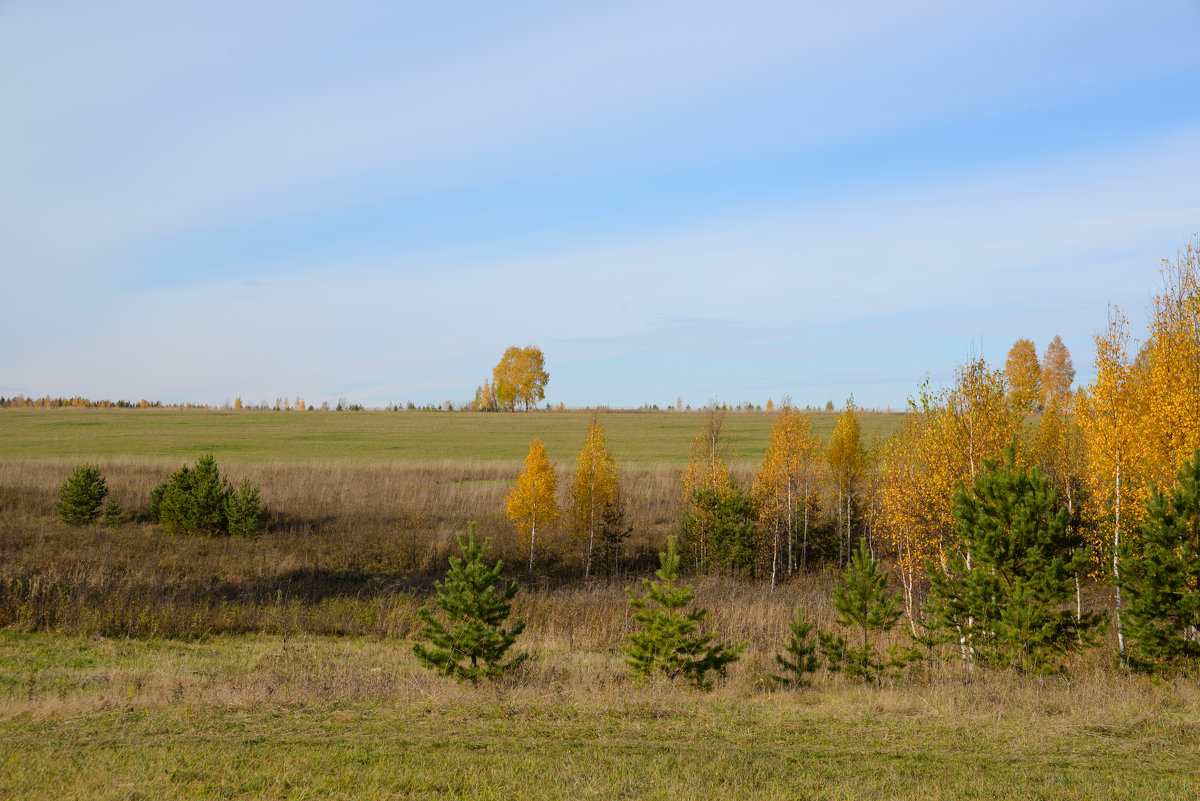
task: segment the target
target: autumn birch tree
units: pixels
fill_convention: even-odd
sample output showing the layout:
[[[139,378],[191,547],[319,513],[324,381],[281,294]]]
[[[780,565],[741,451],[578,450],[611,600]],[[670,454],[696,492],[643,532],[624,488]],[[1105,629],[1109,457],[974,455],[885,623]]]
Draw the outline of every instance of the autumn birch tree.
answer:
[[[544,399],[544,390],[550,375],[544,370],[544,355],[538,347],[531,345],[524,348],[511,346],[506,349],[500,361],[493,370],[492,393],[499,408],[511,411],[521,404],[527,410],[537,403]]]
[[[1017,408],[1023,411],[1031,411],[1039,407],[1041,402],[1041,368],[1037,360],[1036,349],[1033,341],[1025,338],[1018,338],[1009,351],[1006,362],[1004,372],[1011,395],[1011,402]]]
[[[605,432],[597,417],[593,418],[578,458],[573,482],[569,494],[568,516],[573,534],[579,542],[586,542],[585,578],[590,576],[595,542],[605,523],[605,511],[619,502],[619,468],[613,455],[607,448]]]
[[[842,553],[848,559],[852,547],[851,532],[851,500],[854,486],[863,469],[864,459],[860,438],[860,426],[852,395],[847,401],[846,408],[839,415],[828,446],[827,457],[837,497],[837,518],[839,522],[839,531],[844,533],[844,539],[839,535],[839,564],[842,560]]]
[[[1151,309],[1151,330],[1141,357],[1143,397],[1150,399],[1141,420],[1149,480],[1165,487],[1174,480],[1178,470],[1187,463],[1195,449],[1200,447],[1200,278],[1197,273],[1200,240],[1192,240],[1174,262],[1164,261],[1162,268],[1163,288],[1153,299]]]
[[[546,454],[544,444],[536,438],[531,441],[530,449],[516,483],[511,487],[506,499],[506,513],[515,526],[523,542],[527,541],[529,549],[528,572],[532,575],[535,558],[536,541],[539,528],[544,532],[560,518],[561,513],[557,500],[557,475]]]
[[[785,572],[790,576],[797,567],[794,544],[798,518],[801,522],[800,563],[807,568],[808,532],[817,468],[818,448],[808,416],[797,411],[785,397],[771,431],[763,463],[755,479],[752,492],[758,504],[760,531],[769,539],[771,587],[776,585],[781,544],[786,550]],[[781,535],[787,540],[784,544],[780,542]]]
[[[1041,366],[1041,376],[1042,406],[1047,406],[1055,399],[1061,401],[1069,395],[1075,375],[1075,370],[1068,349],[1057,334],[1044,351]]]
[[[1094,503],[1092,509],[1097,531],[1104,538],[1094,543],[1099,551],[1107,551],[1116,588],[1116,620],[1118,645],[1123,661],[1127,655],[1121,625],[1120,558],[1124,531],[1137,525],[1137,497],[1144,484],[1139,455],[1139,423],[1142,412],[1135,368],[1128,355],[1128,321],[1117,309],[1111,309],[1108,329],[1096,337],[1096,379],[1081,398],[1083,427],[1089,465],[1088,478]]]
[[[970,360],[957,368],[954,389],[945,396],[948,443],[964,464],[964,473],[957,477],[969,489],[973,487],[975,478],[985,459],[997,459],[1001,457],[1005,447],[1019,432],[1022,414],[1011,403],[1004,374],[991,368],[980,358]]]
[[[919,587],[925,577],[925,564],[930,563],[945,571],[949,552],[957,552],[969,566],[972,557],[957,535],[953,513],[953,498],[957,487],[971,488],[984,459],[997,459],[1019,431],[1021,415],[1010,405],[1003,373],[989,369],[983,359],[973,359],[956,368],[954,387],[936,392],[927,383],[915,399],[910,399],[911,414],[898,434],[883,446],[880,461],[874,527],[895,553],[902,580],[906,610],[915,633]]]
[[[942,564],[946,549],[954,547],[953,488],[961,472],[957,461],[947,444],[947,422],[945,409],[935,407],[916,407],[916,403],[897,434],[883,444],[879,460],[878,495],[875,516],[875,527],[881,538],[891,546],[901,578],[906,612],[914,634],[920,601],[917,590],[924,578],[925,563]]]

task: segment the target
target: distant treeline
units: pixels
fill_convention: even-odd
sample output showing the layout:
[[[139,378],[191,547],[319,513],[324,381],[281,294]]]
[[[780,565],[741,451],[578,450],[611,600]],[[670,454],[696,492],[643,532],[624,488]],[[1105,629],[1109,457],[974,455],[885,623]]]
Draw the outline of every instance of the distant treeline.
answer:
[[[151,401],[144,399],[134,402],[126,400],[93,400],[77,396],[69,398],[45,396],[36,398],[28,398],[21,394],[7,398],[0,395],[0,408],[186,408],[203,408],[203,405],[191,404],[165,404],[159,401]]]
[[[370,409],[360,403],[348,402],[342,397],[334,407],[327,401],[317,406],[301,399],[277,398],[273,403],[265,399],[257,403],[246,403],[239,397],[231,403],[215,404],[190,402],[172,403],[142,399],[136,402],[127,400],[94,400],[77,396],[69,398],[47,396],[32,398],[20,394],[10,397],[0,396],[0,408],[141,408],[275,411],[362,411]],[[609,413],[693,411],[693,407],[679,400],[673,405],[644,404],[636,408],[616,408],[605,405],[582,407],[572,407],[570,411],[593,411]],[[395,403],[382,407],[382,411],[471,411],[476,409],[471,403],[456,404],[448,400],[440,404],[418,405],[410,401],[405,404]],[[776,407],[773,399],[768,399],[764,407],[745,400],[736,404],[713,402],[702,408],[731,412],[774,412]],[[567,407],[561,402],[556,405],[546,404],[545,411],[567,411]],[[829,400],[823,407],[826,412],[836,411],[833,402]],[[872,413],[881,411],[877,409],[858,409],[860,413]],[[806,406],[803,411],[818,411],[818,407]]]

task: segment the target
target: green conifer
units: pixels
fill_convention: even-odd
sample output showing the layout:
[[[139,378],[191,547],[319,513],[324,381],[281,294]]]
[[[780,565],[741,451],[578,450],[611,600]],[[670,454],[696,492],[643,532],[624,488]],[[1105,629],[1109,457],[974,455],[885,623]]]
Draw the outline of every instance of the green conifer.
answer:
[[[55,507],[63,523],[72,526],[84,526],[95,522],[100,516],[104,500],[108,493],[107,485],[98,468],[88,465],[78,465],[70,474],[61,487]]]
[[[213,456],[207,453],[199,458],[194,467],[183,466],[151,491],[150,502],[150,517],[170,533],[189,535],[233,535],[250,537],[259,533],[262,514],[259,490],[245,479],[236,491],[227,479],[221,476]]]
[[[840,633],[819,633],[818,638],[831,671],[845,670],[847,676],[870,682],[876,680],[889,668],[899,668],[915,658],[913,652],[907,651],[890,652],[886,661],[878,655],[871,639],[871,633],[885,633],[893,628],[901,613],[897,595],[887,593],[887,574],[879,571],[878,563],[870,554],[865,540],[861,540],[858,549],[853,553],[844,573],[838,578],[833,591],[833,600],[839,623],[847,628],[856,630],[861,638],[861,645],[851,645]]]
[[[804,687],[810,684],[808,676],[816,670],[819,665],[819,660],[816,654],[816,645],[810,639],[812,628],[805,618],[802,609],[797,605],[794,619],[789,622],[790,639],[784,648],[786,654],[776,654],[775,661],[782,670],[781,674],[771,674],[771,678],[778,683]]]
[[[221,477],[213,456],[208,454],[200,457],[193,468],[184,466],[170,477],[161,491],[156,488],[157,499],[152,496],[152,513],[157,512],[157,519],[169,533],[192,535],[212,535],[227,534],[226,501],[231,490],[227,481]]]
[[[254,537],[259,533],[261,513],[262,512],[258,488],[251,485],[247,478],[237,489],[228,491],[225,502],[225,515],[229,534],[233,536]]]
[[[110,496],[104,508],[103,515],[104,524],[113,531],[119,530],[124,522],[123,510],[118,501]]]
[[[714,567],[727,568],[731,574],[742,573],[754,574],[755,541],[757,513],[752,496],[731,482],[725,486],[717,488],[700,488],[693,491],[688,514],[680,524],[685,549],[690,553],[697,551],[703,542],[707,552],[704,562]]]
[[[443,612],[445,621],[435,617],[428,603],[418,611],[424,625],[419,636],[430,644],[415,643],[412,650],[422,664],[446,676],[473,681],[483,678],[498,678],[523,662],[529,655],[522,653],[506,660],[506,654],[524,628],[524,623],[518,620],[507,630],[501,626],[511,614],[511,601],[518,589],[516,581],[505,582],[500,576],[502,562],[497,562],[493,569],[483,563],[491,539],[478,542],[475,535],[476,523],[470,523],[467,538],[457,535],[462,556],[449,558],[450,565],[444,581],[435,583],[437,597],[433,604]]]
[[[1196,450],[1190,463],[1179,469],[1177,486],[1166,494],[1154,489],[1141,530],[1141,554],[1128,553],[1122,563],[1121,587],[1129,601],[1121,619],[1130,645],[1129,662],[1134,669],[1146,672],[1166,673],[1172,669],[1200,661],[1200,450]]]
[[[930,608],[942,627],[956,631],[971,660],[989,666],[1044,671],[1054,666],[1055,657],[1089,643],[1089,635],[1103,619],[1097,612],[1078,616],[1068,605],[1075,593],[1075,574],[1086,569],[1090,556],[1079,534],[1071,527],[1067,510],[1057,506],[1054,491],[1036,468],[1028,470],[1016,466],[1014,445],[1007,446],[1004,465],[986,459],[985,469],[976,476],[973,494],[961,489],[955,494],[955,517],[963,551],[948,555],[946,571],[931,570]]]
[[[635,609],[634,620],[642,626],[642,631],[631,633],[626,651],[630,670],[635,679],[643,679],[658,671],[670,679],[683,678],[699,689],[711,689],[710,673],[723,675],[727,666],[739,658],[746,644],[713,643],[715,633],[697,634],[696,629],[707,615],[707,609],[697,608],[684,611],[694,597],[691,585],[676,586],[679,561],[676,537],[668,537],[666,552],[660,552],[660,568],[656,573],[660,581],[643,580],[645,595],[639,598],[627,587],[630,605]]]

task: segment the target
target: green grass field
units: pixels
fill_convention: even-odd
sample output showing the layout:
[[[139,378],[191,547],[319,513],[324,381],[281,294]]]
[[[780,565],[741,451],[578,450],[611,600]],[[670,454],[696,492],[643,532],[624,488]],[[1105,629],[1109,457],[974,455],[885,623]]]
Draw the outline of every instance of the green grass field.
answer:
[[[211,452],[222,462],[327,462],[332,461],[523,460],[532,437],[545,441],[549,457],[558,462],[573,461],[581,446],[593,413],[576,411],[499,414],[464,412],[279,412],[137,409],[0,409],[0,459],[164,457],[192,460],[198,453]],[[660,413],[600,412],[600,419],[607,431],[609,446],[621,463],[684,465],[691,443],[703,424],[704,412],[666,412]],[[725,426],[734,461],[758,462],[764,452],[773,414],[726,413]],[[904,416],[899,413],[864,413],[860,416],[864,445],[874,436],[886,437],[897,430]],[[817,412],[812,415],[814,430],[824,438],[835,424],[835,413]]]
[[[985,677],[974,684],[949,681],[896,689],[827,682],[805,692],[748,693],[734,686],[703,695],[660,685],[633,686],[623,677],[619,655],[540,650],[528,675],[498,687],[448,683],[414,667],[405,642],[316,638],[232,637],[193,643],[128,642],[0,633],[0,795],[23,799],[236,798],[689,799],[906,798],[939,799],[1195,799],[1195,767],[1200,751],[1195,684],[1156,688],[1146,681],[1102,679],[1014,681],[1009,677]],[[1098,694],[1113,694],[1106,706],[1096,706]]]

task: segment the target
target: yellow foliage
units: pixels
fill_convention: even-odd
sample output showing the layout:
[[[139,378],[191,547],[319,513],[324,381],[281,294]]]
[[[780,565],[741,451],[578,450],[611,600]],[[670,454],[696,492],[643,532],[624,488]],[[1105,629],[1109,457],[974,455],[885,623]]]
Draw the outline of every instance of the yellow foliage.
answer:
[[[975,359],[957,367],[954,388],[934,394],[926,385],[901,431],[883,446],[877,482],[876,514],[873,521],[879,534],[893,547],[905,584],[906,598],[911,612],[911,584],[922,576],[926,559],[940,565],[948,549],[961,547],[954,529],[953,496],[957,487],[971,488],[984,459],[999,459],[1006,445],[1013,441],[1020,429],[1021,412],[1012,408],[1002,373],[989,369],[983,360]]]
[[[523,544],[527,543],[529,548],[529,571],[531,575],[535,559],[537,535],[540,527],[543,533],[559,519],[561,514],[557,501],[557,475],[546,454],[544,443],[536,438],[531,441],[530,449],[516,483],[511,487],[506,499],[506,514],[516,527]]]
[[[493,370],[492,392],[499,407],[511,411],[518,405],[523,405],[527,410],[537,403],[544,399],[544,390],[549,377],[544,368],[544,355],[538,347],[531,345],[522,349],[512,346],[506,349],[500,361]]]
[[[820,454],[808,415],[800,414],[785,397],[770,432],[767,449],[751,490],[759,510],[760,549],[770,553],[772,585],[775,581],[781,547],[780,534],[786,535],[785,571],[790,575],[797,567],[797,558],[794,540],[798,526],[798,519],[803,521],[801,553],[801,562],[806,564],[809,513],[820,467]]]
[[[619,503],[619,469],[614,456],[607,448],[605,430],[594,416],[578,458],[573,482],[570,490],[568,515],[572,531],[577,542],[587,542],[587,555],[585,575],[590,575],[594,542],[602,523],[602,516],[606,506]]]
[[[688,465],[682,477],[681,485],[685,501],[689,501],[696,491],[706,489],[721,489],[729,484],[730,476],[729,469],[723,457],[726,445],[722,440],[724,413],[722,409],[710,406],[702,432],[693,439]]]
[[[1075,376],[1075,370],[1068,349],[1057,334],[1047,347],[1042,359],[1041,376],[1042,406],[1047,407],[1056,399],[1062,404],[1069,400],[1070,388]]]
[[[1041,387],[1041,367],[1038,363],[1035,346],[1032,340],[1020,337],[1014,344],[1008,353],[1004,373],[1011,396],[1012,405],[1021,410],[1031,410],[1039,406],[1042,394]]]
[[[1108,329],[1096,338],[1096,379],[1081,396],[1081,417],[1089,466],[1087,474],[1093,502],[1087,511],[1095,529],[1093,545],[1119,570],[1117,559],[1121,541],[1136,531],[1153,485],[1167,485],[1200,442],[1200,281],[1198,277],[1198,243],[1194,239],[1173,262],[1163,262],[1164,289],[1152,299],[1149,337],[1135,360],[1130,360],[1128,322],[1118,310],[1111,311]]]
[[[903,573],[923,576],[925,560],[941,563],[944,550],[954,544],[953,490],[963,479],[963,461],[952,446],[949,414],[945,408],[929,407],[910,415],[898,434],[884,444],[880,460],[880,473],[875,528],[891,545]]]
[[[1048,402],[1040,420],[1034,442],[1034,450],[1039,468],[1054,489],[1060,502],[1066,506],[1072,515],[1078,510],[1076,488],[1084,479],[1086,460],[1084,449],[1083,431],[1076,413],[1076,400],[1071,393],[1060,396],[1055,394],[1048,395]]]
[[[1142,394],[1152,400],[1141,419],[1149,479],[1159,484],[1169,484],[1200,443],[1200,285],[1197,273],[1200,242],[1194,242],[1181,251],[1176,262],[1164,262],[1162,272],[1164,283],[1163,291],[1153,299],[1150,337],[1137,361],[1145,387]]]
[[[846,408],[838,416],[834,430],[831,435],[828,452],[828,460],[836,486],[843,493],[849,493],[853,484],[862,472],[863,464],[863,453],[861,443],[860,426],[852,396],[847,402]]]
[[[836,507],[840,533],[844,531],[845,536],[839,546],[848,560],[852,547],[850,507],[854,487],[862,472],[864,464],[864,456],[861,444],[860,427],[852,395],[847,401],[846,407],[839,415],[832,433],[827,453],[827,460],[837,497]]]
[[[1093,545],[1097,553],[1114,559],[1122,537],[1138,520],[1147,491],[1142,424],[1144,395],[1140,390],[1140,377],[1128,354],[1128,321],[1121,313],[1113,308],[1107,330],[1096,337],[1096,378],[1087,390],[1080,393],[1079,402],[1088,466],[1087,477],[1092,502],[1088,507]]]

